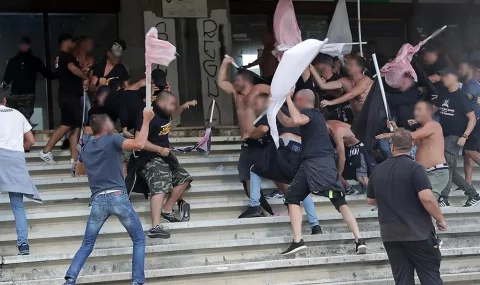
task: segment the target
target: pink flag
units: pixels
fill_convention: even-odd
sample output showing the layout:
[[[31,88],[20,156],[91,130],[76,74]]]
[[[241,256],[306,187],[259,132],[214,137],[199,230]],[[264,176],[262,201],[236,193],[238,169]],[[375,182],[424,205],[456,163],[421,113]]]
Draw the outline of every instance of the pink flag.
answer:
[[[385,74],[385,80],[388,85],[394,88],[400,88],[400,83],[401,77],[407,74],[413,77],[417,82],[417,76],[410,62],[415,54],[418,52],[425,42],[422,41],[414,47],[411,44],[407,43],[402,46],[398,52],[396,58],[381,68],[381,72]]]
[[[156,28],[152,27],[146,35],[145,44],[145,49],[146,51],[145,55],[146,65],[159,64],[164,66],[168,66],[175,58],[176,52],[176,47],[167,41],[165,41],[158,39],[158,32]]]
[[[274,16],[273,22],[274,32],[276,40],[276,57],[280,60],[282,54],[285,51],[299,43],[302,42],[301,32],[298,26],[292,0],[280,0],[277,5]]]

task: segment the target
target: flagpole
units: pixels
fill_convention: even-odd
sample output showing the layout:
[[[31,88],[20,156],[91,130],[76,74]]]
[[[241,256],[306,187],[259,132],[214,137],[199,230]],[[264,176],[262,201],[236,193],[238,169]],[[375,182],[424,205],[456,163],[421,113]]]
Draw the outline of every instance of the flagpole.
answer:
[[[151,101],[152,96],[151,89],[151,65],[148,61],[147,63],[146,68],[146,100],[145,102],[146,106],[144,107],[148,108],[150,107],[152,102]]]
[[[360,1],[362,0],[357,0],[357,6],[358,24],[358,29],[359,43],[363,43],[362,41],[361,24],[361,18]],[[362,44],[359,45],[360,49],[360,54],[363,58],[363,49]]]
[[[215,105],[215,99],[213,99],[211,112],[210,117],[210,118],[209,122],[212,123],[214,111]]]
[[[377,59],[376,54],[373,54],[372,57],[374,64],[377,76],[377,80],[378,80],[381,92],[384,105],[388,120],[390,120],[390,115],[388,105],[386,98],[384,87],[381,74],[379,68]]]

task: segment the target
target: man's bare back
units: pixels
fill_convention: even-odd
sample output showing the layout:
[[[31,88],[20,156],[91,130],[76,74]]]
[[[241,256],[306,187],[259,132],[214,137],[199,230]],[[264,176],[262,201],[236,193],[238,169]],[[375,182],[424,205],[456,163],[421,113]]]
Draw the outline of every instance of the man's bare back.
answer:
[[[348,124],[340,121],[334,120],[328,120],[327,123],[328,128],[334,138],[335,136],[339,136],[343,137],[344,147],[349,147],[359,143],[360,142],[355,136],[351,129],[351,126]]]
[[[415,159],[418,163],[422,164],[425,168],[429,168],[441,164],[446,163],[444,152],[444,140],[442,128],[438,122],[434,121],[430,121],[423,126],[418,130],[412,133],[412,137],[414,138],[414,142],[418,147],[416,154]],[[431,135],[419,139],[415,139],[417,133],[418,135],[423,128],[427,128],[423,131],[431,132]]]

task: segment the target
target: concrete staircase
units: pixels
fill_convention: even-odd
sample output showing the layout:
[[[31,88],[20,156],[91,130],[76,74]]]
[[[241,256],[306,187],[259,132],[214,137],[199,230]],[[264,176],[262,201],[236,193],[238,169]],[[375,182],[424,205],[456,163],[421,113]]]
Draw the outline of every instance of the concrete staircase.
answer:
[[[309,248],[307,252],[292,258],[282,257],[279,253],[287,247],[292,240],[288,215],[281,199],[269,200],[278,216],[250,219],[236,219],[248,203],[241,185],[238,181],[236,166],[240,149],[237,136],[218,136],[213,138],[212,153],[207,159],[197,153],[179,154],[179,160],[195,179],[185,199],[192,205],[192,221],[185,223],[167,224],[172,236],[167,240],[147,238],[146,275],[148,285],[165,284],[213,284],[232,285],[241,284],[278,285],[348,284],[377,285],[394,284],[386,255],[380,239],[377,215],[365,202],[365,195],[348,197],[349,204],[355,212],[360,227],[369,247],[368,255],[354,256],[352,235],[348,231],[340,216],[326,199],[314,197],[320,222],[324,230],[324,235],[310,236],[308,222],[304,223],[304,238]],[[32,177],[43,196],[44,205],[26,202],[30,229],[31,256],[17,256],[14,219],[9,207],[8,195],[0,194],[0,254],[1,258],[0,285],[62,285],[63,276],[82,239],[89,210],[87,206],[90,195],[86,177],[70,177],[69,151],[54,150],[58,165],[46,165],[37,156],[37,152],[46,143],[39,140],[31,153],[27,153],[27,163]],[[440,235],[444,242],[442,272],[446,284],[480,284],[480,221],[479,208],[468,209],[454,207],[444,210],[450,229]],[[102,229],[94,251],[83,270],[78,284],[130,284],[131,258],[131,241],[122,226],[115,218],[111,218]],[[149,202],[140,195],[132,195],[132,202],[146,230],[150,227]],[[175,145],[186,145],[197,141],[199,137],[179,137],[170,139]],[[462,206],[466,199],[461,191],[453,191],[451,201],[454,206]],[[274,189],[273,182],[264,181],[263,189]],[[476,186],[480,186],[480,173],[476,170],[474,178]]]

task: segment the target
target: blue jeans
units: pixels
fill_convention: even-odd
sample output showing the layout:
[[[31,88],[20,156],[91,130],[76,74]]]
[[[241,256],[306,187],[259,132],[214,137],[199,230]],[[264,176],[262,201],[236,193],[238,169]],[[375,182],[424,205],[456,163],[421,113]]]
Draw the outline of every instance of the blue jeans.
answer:
[[[249,207],[256,207],[260,206],[261,177],[251,171],[250,172],[250,198]],[[303,202],[303,205],[309,222],[311,227],[319,225],[318,219],[316,215],[314,203],[310,194]]]
[[[19,193],[15,193],[9,192],[10,203],[12,211],[14,215],[17,235],[17,244],[18,246],[22,244],[28,244],[28,223],[24,208],[23,194]]]
[[[116,193],[106,194],[98,194],[93,197],[91,204],[91,212],[87,224],[84,238],[81,247],[77,252],[66,274],[65,279],[70,278],[76,280],[82,267],[93,250],[95,242],[102,227],[107,219],[112,215],[118,217],[120,221],[129,234],[133,242],[132,271],[132,276],[133,282],[141,283],[145,282],[144,268],[145,256],[145,237],[141,223],[137,214],[130,203],[126,193]]]

